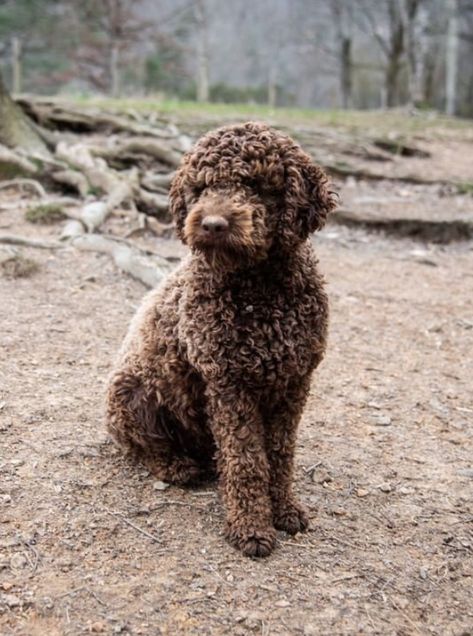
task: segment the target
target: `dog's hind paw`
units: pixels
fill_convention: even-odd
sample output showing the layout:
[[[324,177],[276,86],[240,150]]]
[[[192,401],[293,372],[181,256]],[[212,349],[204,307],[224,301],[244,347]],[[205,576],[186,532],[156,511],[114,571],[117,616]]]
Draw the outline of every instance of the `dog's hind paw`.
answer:
[[[291,535],[295,535],[299,532],[303,532],[308,528],[309,522],[308,516],[306,510],[301,505],[294,502],[288,502],[273,512],[274,525],[276,529],[284,531]]]
[[[202,471],[200,466],[191,458],[183,456],[170,459],[161,460],[153,459],[147,461],[146,466],[155,477],[163,481],[178,485],[190,485],[199,483],[202,478]]]

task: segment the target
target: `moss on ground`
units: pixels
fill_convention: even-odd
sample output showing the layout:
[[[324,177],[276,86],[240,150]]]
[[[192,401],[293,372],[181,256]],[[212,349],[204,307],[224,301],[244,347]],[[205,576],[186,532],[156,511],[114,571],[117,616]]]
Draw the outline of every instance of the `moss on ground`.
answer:
[[[8,279],[27,278],[32,276],[39,270],[39,266],[37,262],[20,254],[15,254],[0,263],[0,271],[1,275]]]
[[[38,224],[49,225],[63,220],[67,218],[63,211],[62,207],[56,204],[41,204],[28,209],[25,214],[25,219],[31,223]]]
[[[473,182],[462,182],[457,184],[457,192],[460,194],[468,195],[473,196]]]

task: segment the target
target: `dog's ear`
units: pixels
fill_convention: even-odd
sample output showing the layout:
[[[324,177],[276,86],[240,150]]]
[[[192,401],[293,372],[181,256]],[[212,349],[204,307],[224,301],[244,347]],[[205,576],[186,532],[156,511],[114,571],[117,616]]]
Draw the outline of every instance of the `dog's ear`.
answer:
[[[185,242],[185,238],[183,234],[184,225],[188,210],[189,198],[186,175],[186,166],[184,162],[176,173],[171,184],[169,197],[170,205],[170,211],[176,226],[176,233],[179,239]]]
[[[306,239],[309,234],[321,229],[324,225],[328,214],[336,207],[337,195],[331,190],[329,180],[323,169],[313,163],[309,156],[298,148],[297,155],[286,164],[286,191],[285,200],[287,213],[290,217],[290,222],[299,238]]]

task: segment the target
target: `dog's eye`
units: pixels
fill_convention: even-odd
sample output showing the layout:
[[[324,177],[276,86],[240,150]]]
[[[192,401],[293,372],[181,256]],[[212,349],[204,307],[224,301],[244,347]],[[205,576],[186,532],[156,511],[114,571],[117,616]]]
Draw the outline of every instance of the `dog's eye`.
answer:
[[[197,187],[192,190],[192,193],[194,201],[197,201],[201,196],[205,188],[203,187]]]
[[[245,180],[245,185],[250,188],[253,192],[258,194],[263,193],[264,188],[263,185],[260,180],[258,180],[253,178],[249,178]]]
[[[203,191],[203,188],[190,188],[188,189],[187,189],[184,195],[185,200],[186,204],[188,207],[191,205],[195,204],[199,199]]]

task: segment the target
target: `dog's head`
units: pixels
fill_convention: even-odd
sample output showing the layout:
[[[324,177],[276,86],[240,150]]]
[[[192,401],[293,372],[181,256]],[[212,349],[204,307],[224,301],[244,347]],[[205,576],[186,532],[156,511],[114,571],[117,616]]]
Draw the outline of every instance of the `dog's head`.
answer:
[[[246,124],[221,128],[204,136],[186,156],[173,181],[170,194],[171,211],[174,217],[178,236],[194,250],[204,253],[210,263],[241,267],[266,258],[270,249],[289,250],[308,238],[309,234],[323,227],[327,215],[335,206],[335,197],[329,186],[327,176],[294,141],[264,124],[250,122]]]

